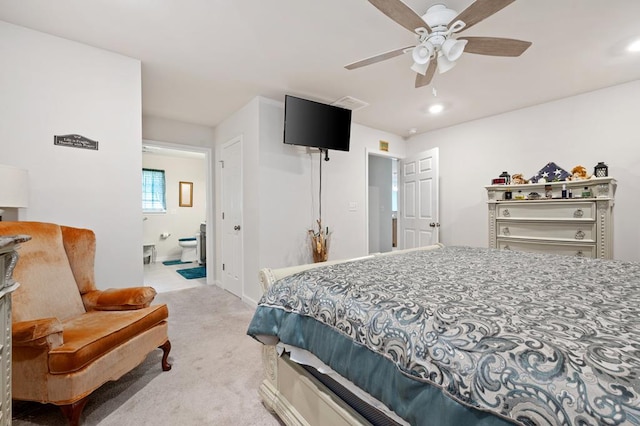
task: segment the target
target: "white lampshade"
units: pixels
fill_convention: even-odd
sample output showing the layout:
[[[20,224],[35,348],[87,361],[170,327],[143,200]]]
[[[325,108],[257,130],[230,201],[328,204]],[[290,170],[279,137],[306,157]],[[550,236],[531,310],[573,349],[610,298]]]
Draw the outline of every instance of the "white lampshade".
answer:
[[[427,63],[421,64],[415,63],[411,66],[411,70],[422,75],[425,75],[429,65],[428,61]]]
[[[457,62],[448,60],[444,54],[438,57],[438,62],[437,64],[439,73],[441,74],[446,72],[453,68],[456,64],[456,63]]]
[[[442,46],[442,51],[447,60],[451,61],[455,61],[461,56],[468,41],[466,40],[458,40],[450,38],[445,41]]]
[[[11,166],[4,165],[0,165],[0,208],[5,207],[17,208],[28,207],[29,194],[28,175],[28,171],[26,170]]]
[[[428,63],[432,54],[434,50],[434,46],[428,41],[427,41],[422,44],[418,45],[413,49],[412,54],[413,59],[415,63],[420,64],[424,64]]]

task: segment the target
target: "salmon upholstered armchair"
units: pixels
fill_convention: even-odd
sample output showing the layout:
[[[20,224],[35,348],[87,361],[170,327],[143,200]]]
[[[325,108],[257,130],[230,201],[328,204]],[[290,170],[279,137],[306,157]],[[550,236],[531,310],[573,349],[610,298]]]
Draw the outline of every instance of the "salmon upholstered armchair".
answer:
[[[30,235],[31,240],[22,244],[18,250],[19,258],[12,277],[21,285],[13,294],[12,343],[12,398],[18,400],[27,400],[58,405],[71,426],[79,424],[82,410],[90,393],[108,381],[116,380],[143,362],[149,353],[158,348],[163,349],[162,370],[170,370],[168,356],[171,347],[167,332],[168,309],[165,304],[150,306],[157,292],[151,287],[97,290],[94,279],[94,264],[96,241],[93,231],[47,223],[33,222],[0,222],[0,235]]]

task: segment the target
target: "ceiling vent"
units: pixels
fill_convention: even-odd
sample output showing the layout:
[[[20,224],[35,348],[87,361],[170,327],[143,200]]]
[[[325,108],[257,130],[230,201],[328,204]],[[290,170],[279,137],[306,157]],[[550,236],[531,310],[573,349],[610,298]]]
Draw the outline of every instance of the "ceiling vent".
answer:
[[[336,106],[353,111],[356,111],[366,107],[370,104],[350,96],[345,96],[330,105]]]

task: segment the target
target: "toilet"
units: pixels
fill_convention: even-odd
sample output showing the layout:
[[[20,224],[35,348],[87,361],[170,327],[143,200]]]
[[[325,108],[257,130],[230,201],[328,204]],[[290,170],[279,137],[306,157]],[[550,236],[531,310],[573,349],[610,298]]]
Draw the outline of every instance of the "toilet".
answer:
[[[181,247],[182,247],[181,262],[193,262],[197,260],[197,241],[196,237],[188,237],[184,238],[181,238],[178,240]]]

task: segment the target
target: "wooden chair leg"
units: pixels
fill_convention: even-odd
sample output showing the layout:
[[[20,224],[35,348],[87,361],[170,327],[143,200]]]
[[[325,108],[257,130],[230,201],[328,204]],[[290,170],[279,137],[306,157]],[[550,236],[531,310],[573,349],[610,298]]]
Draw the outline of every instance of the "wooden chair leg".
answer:
[[[169,351],[170,353],[171,348],[171,344],[169,340],[168,340],[162,345],[158,347],[163,350],[162,365],[162,369],[163,371],[167,371],[171,370],[171,365],[168,361]]]
[[[69,425],[70,426],[79,426],[80,422],[80,417],[85,406],[88,400],[88,396],[87,396],[71,404],[65,405],[61,405],[60,408]]]

